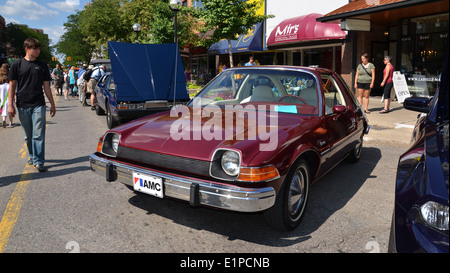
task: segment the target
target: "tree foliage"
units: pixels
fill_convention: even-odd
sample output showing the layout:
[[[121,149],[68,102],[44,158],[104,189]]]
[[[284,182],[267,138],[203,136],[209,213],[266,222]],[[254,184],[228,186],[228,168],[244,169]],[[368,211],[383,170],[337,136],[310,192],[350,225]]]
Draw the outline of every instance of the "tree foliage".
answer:
[[[16,56],[20,58],[25,56],[25,50],[23,46],[24,41],[28,38],[36,38],[41,44],[41,52],[39,58],[42,61],[48,63],[51,61],[51,51],[52,49],[49,45],[49,40],[47,36],[32,29],[25,25],[21,25],[13,23],[9,23],[5,28],[2,38],[4,42],[10,43],[12,52],[11,51],[12,55]]]
[[[266,19],[271,18],[274,16],[260,15],[256,13],[261,4],[260,1],[228,0],[203,0],[203,9],[192,10],[192,13],[199,17],[204,24],[200,31],[204,33],[212,32],[208,39],[202,40],[204,46],[208,46],[218,42],[223,39],[227,40],[229,45],[230,65],[233,68],[233,63],[231,41],[240,35],[248,32],[253,25],[264,21]]]
[[[103,46],[105,49],[108,41],[121,41],[125,40],[131,30],[126,28],[121,19],[121,10],[122,0],[92,0],[84,9],[80,14],[80,19],[79,24],[81,32],[85,35],[84,41],[94,48],[100,48]]]
[[[71,57],[71,61],[64,63],[74,65],[79,62],[86,63],[91,59],[91,55],[94,48],[95,47],[86,42],[88,37],[81,30],[80,25],[81,15],[83,11],[77,11],[77,13],[68,16],[67,21],[64,25],[66,31],[60,38],[59,42],[55,45],[55,49],[59,52]]]
[[[122,7],[122,20],[127,28],[131,30],[133,23],[139,23],[141,26],[141,31],[138,39],[140,43],[153,43],[157,44],[162,43],[172,43],[174,40],[174,14],[169,7],[168,0],[128,0],[130,1],[125,1]],[[182,47],[188,44],[196,44],[199,38],[195,33],[197,19],[189,15],[186,9],[181,8],[178,14],[178,23],[177,32],[179,43]],[[132,38],[128,41],[134,41],[135,34],[131,33]]]
[[[132,29],[133,23],[138,23],[142,26],[138,38],[139,43],[172,43],[174,35],[174,13],[169,9],[169,0],[92,0],[81,11],[69,16],[65,24],[66,32],[61,38],[56,47],[59,52],[72,57],[72,61],[89,61],[93,49],[103,49],[103,54],[107,56],[107,41],[135,42],[136,36]],[[231,49],[231,40],[242,34],[247,33],[253,25],[263,21],[272,16],[257,15],[256,11],[260,5],[260,0],[251,1],[239,0],[203,0],[203,9],[181,7],[178,13],[177,37],[181,47],[202,45],[207,46],[227,38]],[[200,37],[204,33],[212,34],[206,39]],[[230,63],[233,67],[232,53],[230,48]]]

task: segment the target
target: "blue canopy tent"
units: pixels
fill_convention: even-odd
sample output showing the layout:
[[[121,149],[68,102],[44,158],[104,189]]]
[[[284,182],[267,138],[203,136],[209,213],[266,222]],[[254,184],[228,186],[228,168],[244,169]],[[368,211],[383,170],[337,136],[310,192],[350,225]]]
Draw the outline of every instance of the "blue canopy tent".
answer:
[[[233,53],[253,51],[261,51],[265,50],[264,41],[264,26],[262,22],[257,24],[253,25],[251,30],[247,34],[243,34],[239,36],[237,40],[231,40],[232,50]],[[221,40],[221,41],[212,45],[208,50],[208,54],[225,54],[229,53],[229,46],[227,40]]]
[[[186,87],[186,79],[184,74],[184,70],[180,54],[176,44],[137,44],[114,42],[108,42],[109,51],[116,93],[116,97],[117,101],[167,100],[170,101],[174,100],[174,94],[176,100],[189,100],[189,96]],[[177,68],[175,72],[175,60],[177,65]],[[176,74],[176,84],[174,82]],[[176,95],[174,91],[176,85]]]

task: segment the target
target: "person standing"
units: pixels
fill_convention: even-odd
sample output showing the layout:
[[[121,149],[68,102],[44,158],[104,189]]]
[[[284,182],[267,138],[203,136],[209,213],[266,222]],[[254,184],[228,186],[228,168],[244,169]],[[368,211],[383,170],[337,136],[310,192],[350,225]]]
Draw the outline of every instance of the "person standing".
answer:
[[[244,65],[246,66],[255,66],[254,58],[252,55],[249,59],[249,62]]]
[[[5,128],[6,126],[6,117],[9,117],[9,126],[7,127],[13,127],[13,117],[9,116],[7,111],[8,105],[9,80],[8,78],[9,66],[7,63],[3,63],[0,69],[0,105],[2,120],[2,127]]]
[[[75,66],[72,66],[69,71],[69,89],[72,97],[75,97],[77,94],[77,92],[75,92],[76,83],[77,77],[76,79],[77,74],[76,76]]]
[[[18,116],[22,126],[29,155],[28,164],[33,165],[40,173],[48,169],[44,167],[45,159],[45,140],[46,118],[46,105],[44,93],[51,105],[50,110],[50,117],[55,116],[56,109],[50,87],[50,75],[46,64],[38,60],[41,50],[41,44],[36,38],[28,38],[24,41],[25,57],[18,60],[12,63],[8,76],[10,81],[9,91],[8,112],[10,116],[14,117],[16,113],[16,109],[13,103],[16,95],[16,103]]]
[[[355,88],[357,91],[357,98],[361,106],[363,105],[363,96],[364,98],[364,113],[371,113],[368,109],[369,101],[369,97],[371,90],[374,86],[375,76],[375,66],[369,62],[369,58],[367,53],[364,53],[361,57],[362,63],[358,65],[356,70],[355,81]]]
[[[87,85],[88,89],[88,93],[89,91],[91,93],[90,97],[91,103],[91,110],[95,110],[95,88],[97,84],[100,79],[105,73],[106,69],[104,65],[99,66],[101,67],[94,68],[89,81]]]
[[[68,97],[70,82],[70,78],[69,74],[70,70],[71,69],[67,68],[65,70],[64,68],[63,77],[64,81],[63,88],[64,96],[66,101],[69,101],[70,99]]]
[[[385,68],[383,72],[383,80],[380,87],[384,87],[384,94],[383,92],[384,98],[384,107],[385,108],[380,111],[381,114],[388,113],[390,110],[390,98],[391,90],[393,86],[393,76],[394,68],[390,61],[393,59],[389,56],[385,56],[384,60]]]
[[[62,72],[61,67],[59,63],[57,63],[55,68],[54,68],[52,72],[52,76],[55,78],[54,83],[56,91],[56,95],[62,96],[62,87],[63,83],[62,76]]]
[[[83,105],[85,104],[84,99],[85,95],[84,84],[83,74],[86,72],[87,66],[86,64],[83,64],[81,68],[79,70],[77,74],[77,80],[78,92],[80,103],[83,103]]]

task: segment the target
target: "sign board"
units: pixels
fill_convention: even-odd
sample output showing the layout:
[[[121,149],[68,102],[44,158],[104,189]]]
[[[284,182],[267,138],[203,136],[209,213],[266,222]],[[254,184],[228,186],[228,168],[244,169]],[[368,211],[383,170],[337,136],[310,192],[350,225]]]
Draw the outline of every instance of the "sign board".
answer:
[[[406,98],[411,97],[406,80],[405,75],[401,74],[401,72],[399,71],[394,71],[393,78],[393,83],[395,91],[398,101],[398,103],[403,103]]]
[[[371,24],[370,20],[350,19],[344,19],[346,20],[341,20],[341,30],[352,31],[370,31],[370,28]]]

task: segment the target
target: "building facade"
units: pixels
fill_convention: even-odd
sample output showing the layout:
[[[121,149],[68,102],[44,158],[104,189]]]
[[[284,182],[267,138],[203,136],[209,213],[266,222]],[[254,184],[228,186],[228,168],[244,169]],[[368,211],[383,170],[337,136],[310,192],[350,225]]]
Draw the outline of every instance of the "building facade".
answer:
[[[341,74],[349,86],[354,86],[355,67],[360,63],[360,56],[364,53],[369,54],[371,61],[376,66],[375,87],[371,92],[375,95],[381,95],[382,89],[380,85],[382,80],[384,67],[383,60],[386,55],[391,56],[395,71],[398,71],[405,75],[410,93],[414,96],[433,96],[440,80],[441,66],[448,40],[449,20],[449,0],[352,0],[345,5],[326,14],[317,20],[321,22],[333,22],[341,24],[342,28],[348,29],[348,37],[342,51],[342,63]]]

